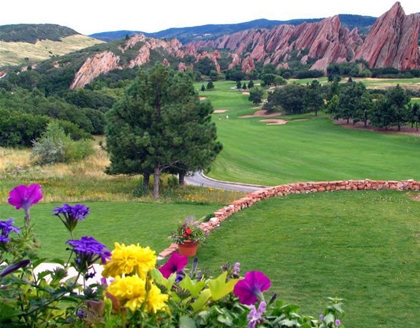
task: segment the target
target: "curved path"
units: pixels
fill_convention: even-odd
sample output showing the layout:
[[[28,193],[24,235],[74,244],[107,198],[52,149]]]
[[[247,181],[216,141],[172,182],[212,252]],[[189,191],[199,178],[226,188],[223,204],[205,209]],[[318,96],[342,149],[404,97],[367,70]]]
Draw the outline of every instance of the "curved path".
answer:
[[[184,177],[187,184],[213,188],[218,189],[245,192],[250,193],[255,191],[261,189],[267,188],[267,186],[259,185],[247,184],[232,182],[218,180],[212,179],[204,175],[202,171],[198,171],[200,172],[195,172],[191,175]]]

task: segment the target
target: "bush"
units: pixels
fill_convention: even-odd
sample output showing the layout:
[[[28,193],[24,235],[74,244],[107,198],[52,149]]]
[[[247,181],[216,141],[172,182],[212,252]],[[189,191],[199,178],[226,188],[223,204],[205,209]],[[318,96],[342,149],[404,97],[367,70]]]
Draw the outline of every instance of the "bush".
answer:
[[[30,147],[33,140],[40,137],[50,119],[44,116],[40,116],[23,113],[19,111],[9,111],[0,109],[0,114],[1,118],[0,123],[0,147]]]
[[[41,138],[37,141],[33,141],[33,148],[31,158],[36,158],[36,162],[41,165],[57,163],[66,163],[78,161],[94,153],[92,142],[86,139],[82,139],[74,142],[69,135],[68,136],[56,121],[48,124],[46,132],[42,134]]]

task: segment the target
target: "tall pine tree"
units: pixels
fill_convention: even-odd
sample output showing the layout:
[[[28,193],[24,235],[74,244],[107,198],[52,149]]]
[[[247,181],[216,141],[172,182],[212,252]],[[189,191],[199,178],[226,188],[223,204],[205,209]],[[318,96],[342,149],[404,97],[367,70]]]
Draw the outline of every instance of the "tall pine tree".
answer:
[[[111,163],[107,171],[112,174],[143,174],[146,182],[152,173],[154,177],[153,196],[159,198],[159,183],[161,173],[165,171],[177,172],[184,175],[188,171],[194,171],[208,168],[222,148],[221,143],[217,141],[217,133],[215,124],[210,120],[213,109],[210,101],[200,101],[191,79],[187,74],[176,71],[157,63],[152,69],[148,70],[141,68],[135,80],[125,93],[121,100],[107,113],[106,140]]]

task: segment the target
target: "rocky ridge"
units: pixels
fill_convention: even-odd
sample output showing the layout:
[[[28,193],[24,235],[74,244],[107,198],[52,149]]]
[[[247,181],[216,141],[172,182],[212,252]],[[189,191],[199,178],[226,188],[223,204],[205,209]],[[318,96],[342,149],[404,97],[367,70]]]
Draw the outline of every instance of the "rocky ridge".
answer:
[[[379,17],[364,40],[358,33],[357,29],[350,30],[342,26],[338,15],[323,20],[315,23],[303,23],[297,26],[289,25],[280,25],[272,29],[266,29],[248,30],[222,36],[215,40],[193,42],[183,45],[176,39],[168,41],[159,39],[147,38],[141,34],[133,36],[126,41],[123,51],[140,45],[136,58],[125,64],[121,63],[118,56],[106,51],[87,59],[77,73],[70,88],[82,87],[98,76],[111,70],[139,66],[150,61],[150,52],[154,50],[159,51],[166,56],[176,57],[181,59],[177,69],[184,71],[193,66],[185,64],[182,60],[186,55],[193,56],[196,61],[206,57],[211,59],[220,73],[220,67],[218,61],[221,49],[229,51],[231,60],[230,67],[240,66],[245,73],[254,70],[256,62],[288,68],[288,62],[296,55],[303,64],[312,63],[310,69],[325,71],[330,63],[342,63],[363,60],[367,62],[370,68],[393,67],[401,70],[420,68],[420,54],[418,44],[418,40],[420,21],[420,15],[416,14],[406,15],[400,3],[396,2],[391,9]],[[169,65],[169,61],[165,57],[162,64]],[[201,49],[215,49],[209,52]]]

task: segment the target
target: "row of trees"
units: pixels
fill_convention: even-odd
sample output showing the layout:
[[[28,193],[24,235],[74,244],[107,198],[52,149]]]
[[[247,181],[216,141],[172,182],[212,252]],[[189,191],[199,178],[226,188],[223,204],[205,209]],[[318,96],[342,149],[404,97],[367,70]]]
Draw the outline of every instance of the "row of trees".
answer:
[[[406,124],[417,125],[420,121],[420,113],[418,103],[411,104],[411,98],[407,92],[399,85],[384,92],[375,92],[368,90],[362,82],[356,82],[340,83],[336,78],[333,83],[326,87],[322,86],[317,80],[313,80],[310,84],[305,85],[295,84],[289,84],[268,93],[267,100],[262,107],[269,112],[280,110],[293,114],[298,114],[314,112],[316,116],[320,110],[326,110],[326,112],[333,115],[334,119],[345,119],[348,123],[352,121],[354,125],[358,122],[364,122],[365,126],[369,124],[376,127],[385,128],[397,126],[399,131],[402,125]],[[249,100],[255,103],[261,102],[264,94],[262,89],[256,88],[250,92]]]
[[[417,125],[420,123],[420,112],[418,103],[411,104],[411,99],[405,90],[398,85],[390,89],[384,94],[375,94],[366,89],[365,85],[360,82],[353,82],[346,89],[339,93],[333,95],[327,106],[327,112],[332,113],[335,119],[345,119],[349,123],[351,119],[354,124],[358,122],[364,122],[365,127],[369,124],[376,127],[385,128],[396,126],[401,130],[401,126],[406,124]]]

